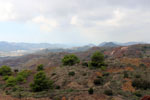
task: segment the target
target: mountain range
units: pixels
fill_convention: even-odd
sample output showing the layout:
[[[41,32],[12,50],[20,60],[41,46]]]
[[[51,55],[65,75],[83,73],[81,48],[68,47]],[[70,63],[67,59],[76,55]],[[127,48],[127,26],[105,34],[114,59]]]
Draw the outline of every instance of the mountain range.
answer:
[[[42,43],[21,43],[9,42],[1,41],[0,44],[0,57],[13,56],[22,56],[22,55],[36,52],[40,53],[43,52],[41,53],[50,52],[79,52],[84,51],[96,46],[101,47],[110,47],[127,46],[137,44],[145,44],[147,43],[139,42],[130,42],[126,43],[110,42],[104,42],[98,45],[92,44],[90,44],[82,46],[73,46],[62,44],[58,44]]]

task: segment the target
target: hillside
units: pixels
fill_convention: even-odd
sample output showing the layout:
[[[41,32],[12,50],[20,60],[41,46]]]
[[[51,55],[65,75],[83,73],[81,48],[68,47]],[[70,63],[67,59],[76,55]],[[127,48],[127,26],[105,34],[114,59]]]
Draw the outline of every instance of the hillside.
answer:
[[[74,52],[73,54],[77,55],[81,62],[78,64],[71,66],[62,66],[61,59],[66,55],[71,53],[65,52],[47,52],[36,54],[38,53],[23,56],[19,57],[6,58],[0,60],[0,65],[7,65],[14,69],[20,69],[18,70],[26,69],[31,70],[31,74],[28,77],[25,83],[20,83],[18,87],[10,88],[4,88],[2,84],[5,83],[0,75],[1,92],[6,95],[4,96],[10,95],[18,98],[21,92],[21,97],[26,98],[46,98],[49,100],[140,100],[144,96],[150,94],[148,86],[142,90],[143,86],[149,85],[150,81],[150,44],[140,44],[138,45],[125,46],[113,47],[95,47],[91,48],[86,51],[78,52]],[[36,69],[39,64],[44,64],[44,71],[48,77],[50,79],[54,81],[54,89],[52,90],[39,92],[35,93],[30,90],[30,84],[33,80],[34,75],[37,73]],[[93,69],[89,68],[86,64],[90,61],[93,53],[97,51],[103,52],[105,59],[105,63],[107,64],[107,68],[101,68]],[[141,87],[134,87],[132,83],[136,80],[146,80],[147,85],[146,85],[143,82]],[[93,95],[88,93],[89,88],[92,88],[94,91]],[[102,84],[97,83],[93,83],[97,80],[101,80]],[[69,75],[70,72],[74,72],[74,75]],[[18,74],[14,73],[14,77]],[[18,90],[20,87],[22,90]],[[15,88],[15,92],[14,89]]]

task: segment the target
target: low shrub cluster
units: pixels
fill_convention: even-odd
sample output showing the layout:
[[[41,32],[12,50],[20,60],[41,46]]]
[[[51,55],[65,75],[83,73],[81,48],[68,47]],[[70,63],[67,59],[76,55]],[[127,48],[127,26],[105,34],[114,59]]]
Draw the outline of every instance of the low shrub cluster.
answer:
[[[9,87],[16,86],[14,85],[20,84],[26,82],[26,80],[31,73],[32,72],[28,70],[24,70],[18,73],[17,74],[14,78],[14,76],[3,76],[3,80],[7,81],[6,82],[6,86]]]
[[[137,88],[138,89],[146,89],[144,90],[149,89],[150,89],[150,81],[141,79],[134,79],[132,83],[132,86]]]
[[[88,92],[89,94],[93,94],[94,92],[93,88],[89,88]]]
[[[104,81],[104,79],[102,77],[98,77],[98,78],[94,80],[94,84],[97,85],[103,85]]]
[[[74,76],[76,74],[74,73],[76,72],[72,71],[67,74],[70,76]]]
[[[113,91],[109,89],[108,89],[104,91],[104,94],[109,95],[107,96],[112,96],[113,95]]]

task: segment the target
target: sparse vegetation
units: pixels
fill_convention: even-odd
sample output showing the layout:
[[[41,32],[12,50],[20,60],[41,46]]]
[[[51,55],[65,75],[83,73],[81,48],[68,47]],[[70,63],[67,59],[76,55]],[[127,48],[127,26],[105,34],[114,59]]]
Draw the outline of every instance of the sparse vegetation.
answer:
[[[3,70],[7,67],[3,68],[2,72],[6,72],[8,74],[3,74],[1,73],[0,78],[0,90],[1,92],[14,97],[21,98],[31,97],[36,98],[43,98],[47,97],[53,100],[62,99],[72,99],[76,98],[88,100],[87,98],[93,99],[98,98],[108,100],[118,99],[123,100],[140,100],[144,96],[150,94],[149,89],[150,91],[150,68],[148,67],[150,64],[150,60],[147,56],[148,51],[145,51],[143,58],[139,58],[135,55],[135,51],[133,48],[129,53],[130,47],[122,50],[126,50],[126,52],[121,53],[121,47],[111,49],[111,48],[105,50],[104,54],[108,56],[104,59],[100,52],[98,53],[94,53],[92,57],[91,56],[93,52],[97,51],[101,51],[101,49],[94,48],[94,51],[89,51],[76,53],[72,55],[76,55],[80,58],[82,63],[78,64],[80,62],[78,61],[69,60],[73,58],[75,57],[70,57],[66,62],[66,63],[62,65],[61,59],[66,53],[61,53],[61,58],[53,53],[49,58],[43,61],[45,66],[43,69],[43,65],[35,66],[35,68],[31,67],[30,70],[21,70],[21,68],[12,68],[15,69],[20,69],[16,71],[14,69],[13,72],[8,68],[10,70]],[[136,49],[138,54],[140,49]],[[116,53],[112,54],[112,49]],[[37,63],[43,63],[42,60]],[[52,58],[51,61],[48,59]],[[37,65],[36,63],[32,65]],[[47,63],[46,65],[46,61],[48,61]],[[54,64],[54,62],[58,64]],[[141,51],[140,54],[141,56]],[[52,62],[52,67],[51,65]]]

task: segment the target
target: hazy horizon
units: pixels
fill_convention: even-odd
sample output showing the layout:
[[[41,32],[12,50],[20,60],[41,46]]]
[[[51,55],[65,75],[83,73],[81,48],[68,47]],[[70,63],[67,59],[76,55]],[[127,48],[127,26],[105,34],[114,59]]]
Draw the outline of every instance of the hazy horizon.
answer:
[[[150,23],[150,0],[124,0],[126,1],[118,0],[60,0],[32,0],[28,1],[24,0],[0,0],[0,41],[16,42],[35,43],[42,43],[61,44],[78,45],[95,44],[97,45],[103,42],[118,42],[122,43],[135,41],[136,42],[143,42],[150,43],[150,29],[149,31]]]

